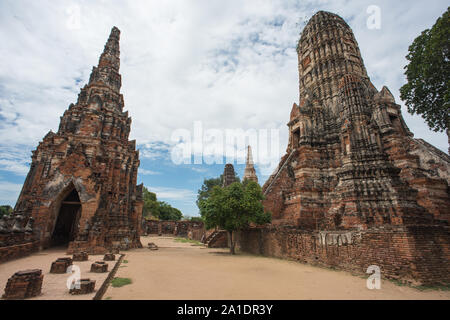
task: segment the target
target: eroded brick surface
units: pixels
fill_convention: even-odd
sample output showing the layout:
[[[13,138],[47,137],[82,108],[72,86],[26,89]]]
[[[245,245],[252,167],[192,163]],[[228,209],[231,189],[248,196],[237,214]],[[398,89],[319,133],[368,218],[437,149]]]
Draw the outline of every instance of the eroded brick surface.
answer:
[[[30,298],[38,296],[41,294],[42,286],[44,275],[42,274],[42,270],[36,270],[32,270],[20,271],[14,274],[8,281],[6,286],[4,295],[2,297],[3,299],[12,300],[18,300]]]
[[[263,187],[266,198],[263,206],[274,215],[272,226],[266,230],[242,232],[241,245],[246,250],[282,257],[296,257],[301,260],[363,271],[374,263],[383,267],[386,276],[408,278],[423,282],[449,282],[450,240],[448,225],[450,214],[449,176],[450,157],[423,141],[414,139],[402,117],[401,110],[388,88],[378,91],[369,79],[353,32],[343,19],[331,13],[319,12],[310,21],[302,33],[298,48],[300,83],[300,105],[294,104],[288,125],[290,132],[288,148],[277,169]]]
[[[114,248],[125,250],[131,248],[142,247],[139,238],[142,214],[142,186],[136,186],[139,163],[139,153],[136,149],[136,142],[128,140],[131,122],[128,112],[124,112],[124,98],[120,92],[121,84],[121,77],[119,73],[120,59],[120,50],[119,45],[120,31],[114,27],[97,66],[93,68],[89,82],[81,91],[76,104],[71,104],[62,117],[57,133],[49,132],[33,153],[31,167],[16,205],[14,215],[23,217],[22,228],[30,218],[34,219],[33,233],[41,249],[65,242],[69,242],[69,253],[87,252],[93,254],[103,254]],[[72,216],[76,217],[74,222],[68,227],[69,222],[59,223],[59,219],[68,219]],[[8,242],[9,236],[6,240],[5,248],[14,245]],[[66,218],[62,214],[63,206],[67,213]],[[0,261],[3,250],[0,243]],[[65,233],[70,233],[67,239]],[[6,236],[1,236],[0,241]]]
[[[145,229],[148,234],[169,235],[179,237],[184,237],[188,238],[192,240],[200,241],[206,232],[204,227],[204,223],[200,222],[186,221],[155,221],[149,220],[145,222]]]

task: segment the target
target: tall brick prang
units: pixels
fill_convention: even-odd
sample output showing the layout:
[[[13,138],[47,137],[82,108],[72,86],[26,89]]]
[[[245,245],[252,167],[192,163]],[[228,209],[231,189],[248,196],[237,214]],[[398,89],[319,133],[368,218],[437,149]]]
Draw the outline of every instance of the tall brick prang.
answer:
[[[269,227],[250,230],[241,234],[241,249],[255,253],[283,257],[365,273],[370,264],[380,266],[384,276],[418,283],[450,283],[450,234],[448,224],[450,217],[450,157],[422,140],[414,139],[402,116],[400,107],[387,87],[377,90],[368,76],[357,42],[351,29],[342,18],[334,14],[322,11],[313,16],[303,31],[298,46],[300,104],[294,104],[288,125],[290,134],[287,151],[276,170],[263,187],[265,209],[273,214],[273,224]]]
[[[119,73],[120,63],[120,31],[114,26],[97,66],[93,68],[89,83],[82,89],[75,104],[71,104],[62,117],[57,133],[49,132],[33,153],[30,170],[15,208],[15,213],[35,220],[34,230],[40,240],[40,248],[46,248],[65,244],[69,246],[69,252],[105,253],[115,247],[126,249],[140,247],[139,233],[142,216],[142,186],[136,186],[139,163],[139,153],[136,149],[136,141],[129,141],[131,119],[124,110],[124,98],[120,92],[122,79]]]
[[[440,220],[448,221],[450,217],[450,198],[447,185],[450,180],[450,157],[422,141],[415,140],[402,117],[401,110],[388,88],[384,87],[379,92],[370,81],[356,40],[351,29],[343,19],[333,13],[319,12],[310,21],[302,33],[298,46],[300,85],[300,105],[294,104],[288,124],[290,135],[287,151],[275,174],[271,176],[263,188],[266,196],[265,206],[273,215],[275,223],[299,226],[309,229],[330,229],[367,228],[386,225],[407,225],[436,223]]]

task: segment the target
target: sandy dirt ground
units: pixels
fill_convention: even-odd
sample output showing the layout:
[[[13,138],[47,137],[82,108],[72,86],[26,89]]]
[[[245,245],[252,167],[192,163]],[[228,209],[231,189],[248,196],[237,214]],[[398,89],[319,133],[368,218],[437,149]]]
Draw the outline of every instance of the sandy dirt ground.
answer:
[[[209,249],[185,243],[179,243],[168,237],[142,237],[142,243],[146,247],[149,242],[154,242],[161,248],[156,252],[145,248],[126,252],[125,258],[128,262],[121,265],[115,277],[132,278],[132,284],[119,288],[109,287],[103,298],[110,300],[196,300],[200,299],[213,300],[229,300],[233,299],[252,300],[306,300],[310,299],[319,300],[329,299],[348,300],[353,299],[362,300],[399,299],[403,300],[412,299],[435,299],[450,300],[450,291],[422,291],[404,286],[398,286],[388,281],[382,281],[381,290],[369,290],[366,286],[366,278],[354,276],[346,272],[335,271],[306,265],[291,261],[240,254],[236,256],[229,256],[226,249]]]
[[[8,280],[15,272],[24,270],[35,269],[41,269],[44,275],[42,291],[42,295],[28,300],[92,300],[96,292],[101,286],[108,276],[109,272],[100,274],[94,273],[90,273],[90,267],[93,262],[98,261],[103,261],[103,256],[89,256],[89,261],[85,262],[75,262],[73,263],[81,268],[81,279],[87,278],[92,280],[96,280],[95,292],[88,295],[70,295],[66,283],[67,280],[70,275],[66,274],[50,274],[51,265],[56,259],[70,256],[66,255],[64,249],[52,249],[34,254],[28,257],[0,264],[0,296],[4,294],[5,287]],[[117,262],[108,262],[108,270],[111,271]],[[117,261],[120,255],[116,255]]]

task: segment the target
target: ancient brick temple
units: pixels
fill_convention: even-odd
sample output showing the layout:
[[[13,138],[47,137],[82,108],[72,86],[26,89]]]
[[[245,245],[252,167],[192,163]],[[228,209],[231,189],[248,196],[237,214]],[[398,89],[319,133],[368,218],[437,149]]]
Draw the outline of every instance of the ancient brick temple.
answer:
[[[371,82],[365,68],[357,42],[351,29],[343,19],[332,13],[320,12],[313,16],[303,31],[298,46],[300,85],[300,103],[293,106],[289,123],[290,136],[286,155],[282,159],[278,168],[264,185],[265,208],[273,214],[273,223],[270,228],[243,234],[242,245],[244,249],[272,255],[295,258],[303,261],[331,265],[364,272],[369,265],[380,265],[385,276],[421,282],[450,282],[450,237],[448,223],[450,216],[450,157],[422,140],[415,139],[403,119],[400,107],[387,87],[378,91]]]
[[[139,163],[139,153],[136,149],[136,142],[128,140],[131,122],[127,112],[123,112],[124,106],[124,99],[121,93],[120,56],[119,44],[120,32],[117,28],[113,28],[100,59],[98,67],[93,68],[88,85],[82,88],[76,104],[71,104],[62,117],[57,133],[49,132],[33,153],[30,170],[15,208],[15,213],[27,218],[34,217],[34,231],[39,239],[41,248],[63,245],[69,245],[69,253],[83,251],[91,253],[103,253],[115,247],[119,247],[123,249],[141,247],[139,236],[143,207],[142,186],[136,186]]]

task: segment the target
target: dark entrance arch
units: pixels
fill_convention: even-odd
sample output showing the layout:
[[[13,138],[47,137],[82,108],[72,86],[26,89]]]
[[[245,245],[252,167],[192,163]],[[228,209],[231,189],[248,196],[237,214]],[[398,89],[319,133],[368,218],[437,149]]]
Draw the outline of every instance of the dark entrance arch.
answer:
[[[51,246],[64,246],[69,244],[69,242],[74,241],[77,235],[78,230],[78,224],[81,213],[81,204],[79,196],[75,188],[74,188],[63,201],[62,201],[57,220],[54,230],[52,234],[51,242]]]

